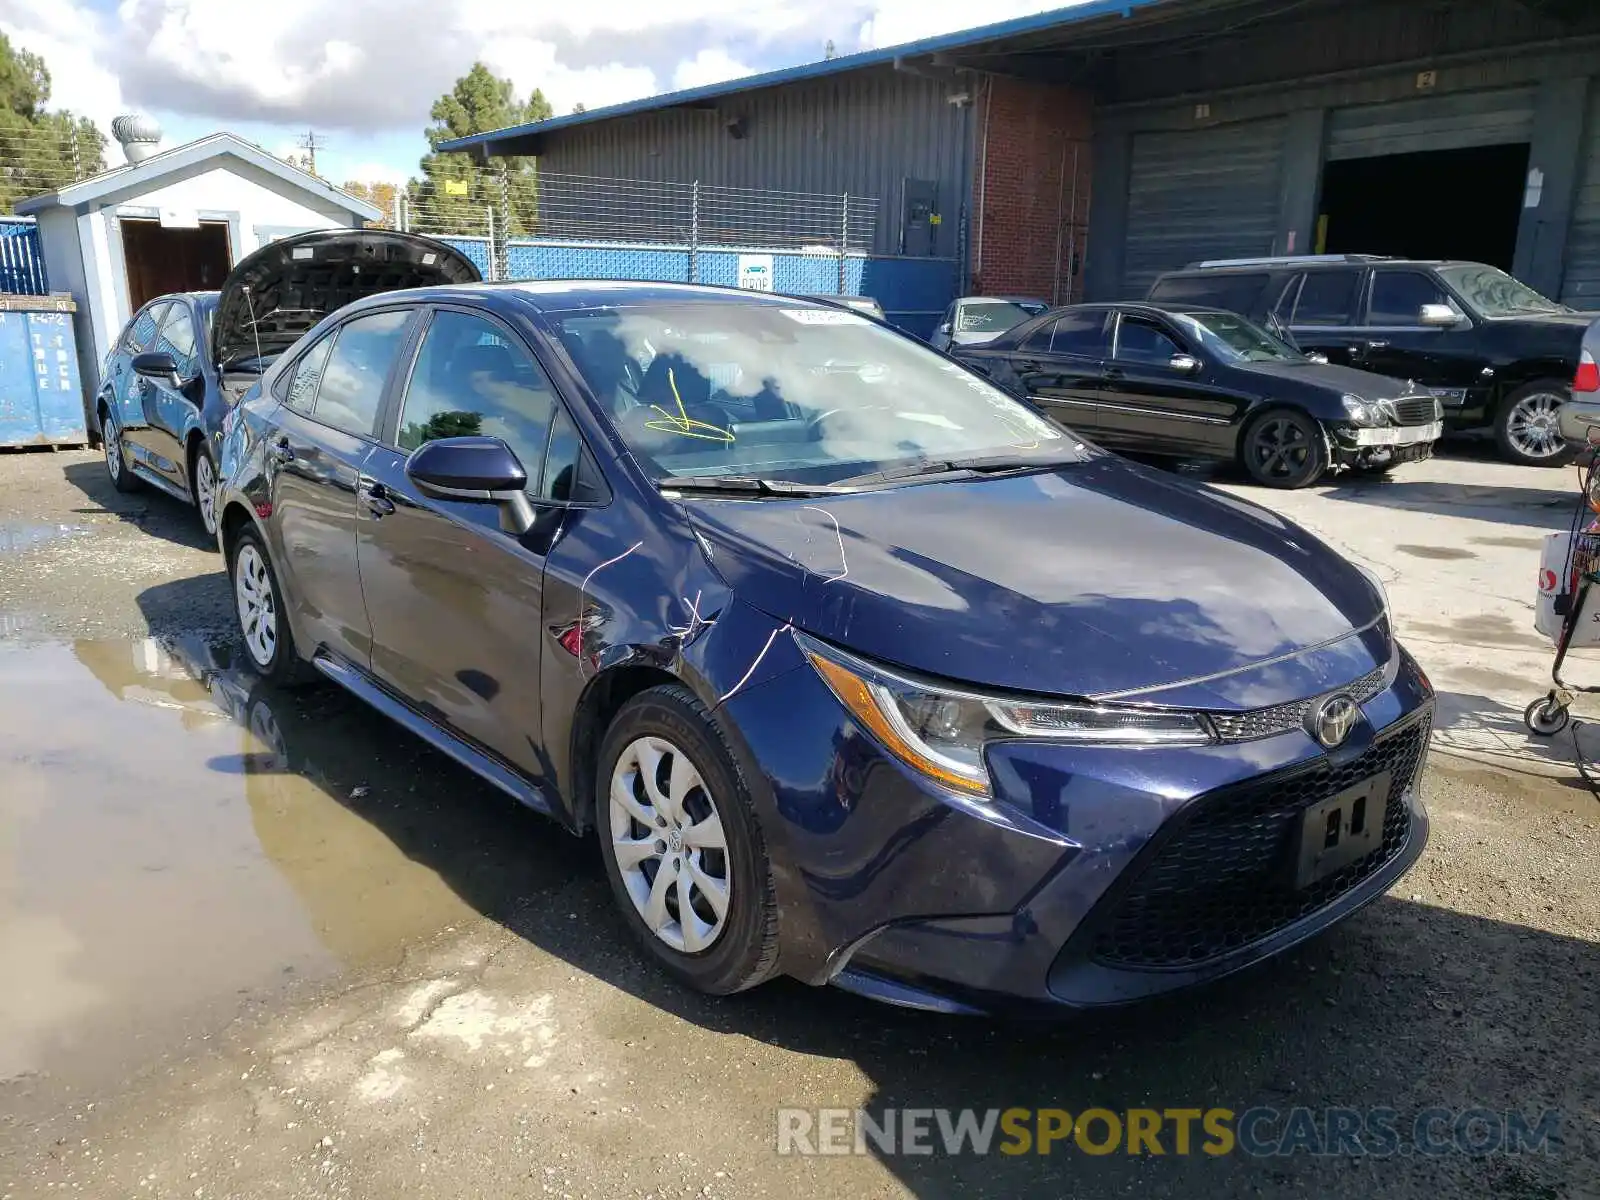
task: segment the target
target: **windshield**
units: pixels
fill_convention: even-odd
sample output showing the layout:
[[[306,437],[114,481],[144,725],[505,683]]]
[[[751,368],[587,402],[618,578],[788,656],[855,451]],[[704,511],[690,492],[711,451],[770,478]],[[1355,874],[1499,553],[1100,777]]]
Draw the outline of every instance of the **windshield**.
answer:
[[[1226,362],[1305,362],[1303,355],[1276,336],[1242,317],[1229,313],[1204,312],[1200,313],[1174,313],[1174,317],[1211,353]]]
[[[720,302],[675,304],[549,314],[570,354],[634,455],[656,478],[736,476],[824,484],[900,466],[991,454],[1037,458],[1040,463],[1084,460],[1090,452],[1073,436],[996,387],[932,350],[851,311],[774,304]]]
[[[998,334],[1002,333],[1045,309],[1045,305],[1026,302],[984,301],[964,303],[958,306],[953,332],[960,333]]]
[[[1481,264],[1463,264],[1438,268],[1438,274],[1485,318],[1534,314],[1568,313],[1574,310],[1550,300],[1499,269]]]

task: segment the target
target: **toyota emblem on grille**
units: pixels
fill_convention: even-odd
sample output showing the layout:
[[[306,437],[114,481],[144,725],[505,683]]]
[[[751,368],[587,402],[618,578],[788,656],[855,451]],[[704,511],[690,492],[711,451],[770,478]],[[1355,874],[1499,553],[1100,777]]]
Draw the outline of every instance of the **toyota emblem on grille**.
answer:
[[[1327,749],[1332,749],[1342,745],[1361,718],[1361,711],[1352,698],[1345,693],[1337,693],[1319,701],[1311,707],[1306,719],[1307,729],[1320,745]]]

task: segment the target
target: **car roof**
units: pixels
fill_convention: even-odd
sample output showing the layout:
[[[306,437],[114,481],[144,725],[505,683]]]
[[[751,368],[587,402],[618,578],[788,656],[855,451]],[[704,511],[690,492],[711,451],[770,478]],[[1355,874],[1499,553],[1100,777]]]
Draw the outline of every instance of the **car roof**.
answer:
[[[1104,311],[1115,309],[1143,315],[1197,314],[1222,315],[1232,315],[1229,310],[1211,306],[1187,304],[1165,304],[1146,301],[1118,301],[1087,303],[1064,306],[1050,311],[1054,314],[1075,311]]]
[[[958,297],[956,303],[961,304],[978,302],[983,303],[1004,303],[1008,304],[1029,303],[1044,304],[1048,306],[1050,302],[1040,297],[1019,295],[970,295]]]
[[[1276,270],[1319,270],[1361,268],[1480,266],[1487,265],[1467,260],[1445,259],[1418,259],[1380,256],[1351,255],[1335,256],[1265,257],[1257,259],[1223,260],[1210,263],[1196,263],[1163,273],[1162,278],[1185,276],[1242,273],[1250,274]]]
[[[497,306],[506,301],[538,312],[565,312],[597,308],[690,303],[737,303],[775,307],[823,307],[822,301],[781,293],[768,293],[728,286],[599,280],[523,280],[444,285],[376,294],[355,302],[362,307],[392,301],[398,294],[415,303],[438,303],[464,300],[487,301]]]

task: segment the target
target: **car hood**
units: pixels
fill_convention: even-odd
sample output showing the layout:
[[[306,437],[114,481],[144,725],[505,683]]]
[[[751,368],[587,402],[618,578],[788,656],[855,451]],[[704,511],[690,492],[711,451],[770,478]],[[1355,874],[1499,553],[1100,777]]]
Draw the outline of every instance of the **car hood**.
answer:
[[[1108,456],[1036,474],[906,486],[815,500],[685,500],[716,569],[741,598],[779,620],[875,659],[954,680],[1033,693],[1102,697],[1173,687],[1290,659],[1373,626],[1383,611],[1379,594],[1357,568],[1304,531],[1255,505]],[[1281,678],[1290,695],[1272,695],[1271,681],[1225,700],[1226,706],[1253,707],[1313,693],[1291,671]],[[1382,658],[1372,656],[1329,687],[1363,674]]]
[[[252,357],[271,357],[286,349],[331,312],[363,297],[398,289],[480,281],[479,269],[457,249],[432,239],[394,231],[341,229],[310,232],[273,241],[240,261],[223,282],[218,297],[212,339],[218,365]]]
[[[1345,366],[1307,362],[1246,362],[1233,365],[1249,374],[1320,387],[1339,394],[1354,394],[1366,400],[1393,399],[1417,393],[1420,389],[1412,382]]]

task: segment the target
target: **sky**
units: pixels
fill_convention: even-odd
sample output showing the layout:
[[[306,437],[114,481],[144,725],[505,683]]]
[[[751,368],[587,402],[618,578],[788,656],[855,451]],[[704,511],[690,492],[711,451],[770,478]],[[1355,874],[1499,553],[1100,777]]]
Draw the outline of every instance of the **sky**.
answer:
[[[477,58],[514,82],[520,97],[538,86],[561,115],[580,103],[592,108],[821,59],[829,39],[841,55],[1062,7],[1078,0],[829,0],[606,0],[602,3],[542,0],[82,0],[0,0],[0,28],[15,44],[44,56],[53,78],[51,105],[92,117],[108,132],[114,115],[144,111],[159,120],[169,147],[225,128],[281,155],[295,151],[297,139],[313,129],[319,142],[318,171],[333,181],[399,181],[417,173],[430,106]],[[108,166],[122,160],[112,141]]]

